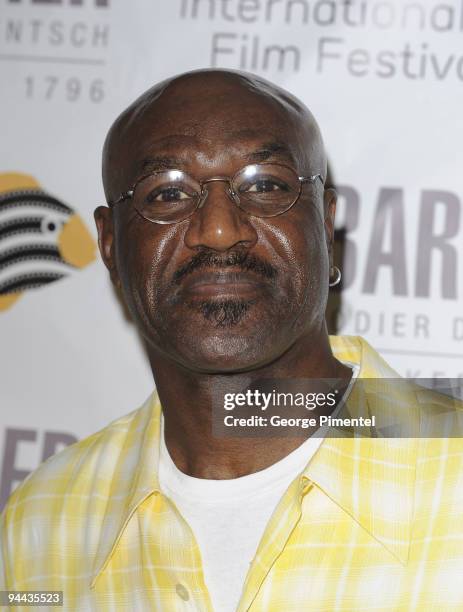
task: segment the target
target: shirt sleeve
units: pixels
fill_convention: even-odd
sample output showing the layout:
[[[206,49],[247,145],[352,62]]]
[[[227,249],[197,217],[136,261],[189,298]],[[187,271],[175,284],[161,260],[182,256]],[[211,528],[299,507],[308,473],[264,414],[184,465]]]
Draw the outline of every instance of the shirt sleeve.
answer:
[[[5,590],[11,590],[11,566],[12,560],[10,554],[9,536],[8,532],[7,519],[8,508],[7,505],[0,516],[0,591]]]

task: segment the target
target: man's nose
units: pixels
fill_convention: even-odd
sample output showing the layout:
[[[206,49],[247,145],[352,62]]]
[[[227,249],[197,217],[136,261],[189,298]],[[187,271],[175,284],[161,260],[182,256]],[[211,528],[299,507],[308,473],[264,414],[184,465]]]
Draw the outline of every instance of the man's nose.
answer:
[[[205,200],[202,205],[192,216],[185,237],[185,244],[190,249],[207,248],[223,252],[238,246],[250,248],[257,242],[257,234],[251,223],[249,216],[236,205],[229,192],[230,186],[226,181],[218,181],[205,184]]]

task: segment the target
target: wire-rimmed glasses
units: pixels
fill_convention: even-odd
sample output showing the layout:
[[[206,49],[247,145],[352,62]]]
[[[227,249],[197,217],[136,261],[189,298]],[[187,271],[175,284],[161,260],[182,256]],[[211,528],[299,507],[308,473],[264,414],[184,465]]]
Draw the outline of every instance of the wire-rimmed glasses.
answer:
[[[174,169],[166,169],[150,173],[138,179],[130,190],[124,193],[116,200],[108,203],[109,208],[126,199],[131,199],[137,212],[148,221],[160,224],[172,224],[185,220],[204,204],[208,194],[206,185],[212,182],[228,182],[227,195],[241,209],[249,215],[260,217],[273,217],[288,211],[300,197],[303,183],[314,184],[318,178],[323,185],[324,181],[320,173],[308,177],[300,176],[291,167],[277,163],[248,164],[232,177],[219,176],[200,181],[194,178],[182,170]]]

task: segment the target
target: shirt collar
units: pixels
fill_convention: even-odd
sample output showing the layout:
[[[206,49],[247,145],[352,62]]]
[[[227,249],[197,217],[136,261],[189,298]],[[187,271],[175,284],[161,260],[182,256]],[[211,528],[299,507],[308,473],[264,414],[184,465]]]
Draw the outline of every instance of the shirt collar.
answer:
[[[300,491],[305,490],[308,481],[313,482],[404,565],[407,561],[409,549],[414,498],[417,438],[400,438],[336,437],[335,430],[330,430],[319,450],[301,474]],[[358,363],[360,367],[358,378],[374,378],[399,379],[399,375],[360,337],[330,337],[330,343],[337,359]],[[409,407],[412,401],[408,384],[404,380],[404,384],[388,384],[387,395],[375,394],[373,406],[370,396],[365,393],[362,385],[354,385],[349,399],[355,407],[355,416],[369,417],[373,414],[399,413],[405,405]],[[417,412],[406,412],[416,419],[411,426],[419,426]]]
[[[91,588],[93,588],[98,577],[105,568],[130,518],[140,504],[151,495],[160,493],[158,474],[159,459],[161,406],[156,391],[146,401],[142,407],[125,417],[129,425],[125,429],[120,419],[108,427],[110,435],[107,452],[111,452],[110,445],[115,443],[120,450],[117,457],[110,488],[111,492],[105,511],[93,565]]]
[[[415,457],[415,445],[406,439],[364,439],[358,440],[334,438],[328,435],[301,475],[299,496],[309,480],[314,483],[396,557],[403,563],[407,561],[410,533],[410,523],[413,506],[413,496]],[[161,406],[155,391],[141,408],[126,416],[128,425],[125,429],[120,419],[108,428],[111,434],[120,438],[120,449],[110,488],[111,492],[103,520],[93,566],[91,588],[93,588],[98,577],[105,568],[130,518],[140,504],[150,495],[160,493],[158,478]],[[358,363],[360,367],[359,378],[399,377],[365,341],[358,337],[331,336],[330,341],[333,352],[338,359]],[[374,479],[378,484],[378,491],[386,487],[382,503],[377,503],[370,486]],[[384,504],[388,505],[388,512],[384,517]],[[108,447],[115,442],[111,436]]]

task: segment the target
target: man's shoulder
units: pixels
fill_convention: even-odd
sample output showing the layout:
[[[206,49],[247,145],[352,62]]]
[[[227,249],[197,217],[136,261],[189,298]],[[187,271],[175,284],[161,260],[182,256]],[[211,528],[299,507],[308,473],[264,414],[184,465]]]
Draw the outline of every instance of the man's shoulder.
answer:
[[[334,355],[338,360],[358,365],[359,367],[359,378],[399,378],[399,375],[381,356],[362,336],[340,335],[330,335],[329,338],[331,348]]]
[[[448,440],[453,439],[457,440],[457,445],[463,449],[463,402],[461,398],[461,388],[446,385],[430,386],[442,382],[452,383],[453,381],[422,379],[411,379],[399,378],[386,381],[382,386],[380,395],[384,396],[384,389],[388,391],[388,400],[393,399],[397,406],[397,412],[400,416],[399,421],[405,425],[408,421],[412,422],[416,420],[417,427],[409,429],[410,435],[414,434],[421,439],[434,439],[434,446],[440,445],[444,450],[448,445]],[[405,426],[403,432],[408,431]]]
[[[10,496],[4,510],[5,519],[14,515],[23,516],[24,512],[40,511],[46,507],[59,507],[59,500],[70,492],[84,497],[93,493],[101,485],[101,491],[105,488],[104,484],[111,481],[112,475],[117,467],[119,457],[128,443],[128,438],[135,436],[143,430],[149,417],[154,394],[152,394],[143,405],[129,413],[110,422],[107,426],[69,446],[46,460],[22,481]]]
[[[429,466],[430,470],[436,461],[439,463],[442,474],[451,472],[461,488],[461,474],[463,474],[463,403],[460,398],[461,388],[429,389],[417,386],[415,390],[415,396],[420,418],[420,443],[421,451],[417,460]]]

